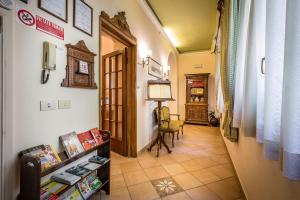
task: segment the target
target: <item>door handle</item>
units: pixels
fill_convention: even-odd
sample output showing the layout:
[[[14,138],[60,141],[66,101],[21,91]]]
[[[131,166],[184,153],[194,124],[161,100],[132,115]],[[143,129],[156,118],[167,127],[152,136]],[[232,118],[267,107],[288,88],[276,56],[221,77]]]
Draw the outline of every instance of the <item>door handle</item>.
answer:
[[[261,72],[264,76],[265,72],[264,65],[265,61],[265,57],[264,56],[261,60]]]

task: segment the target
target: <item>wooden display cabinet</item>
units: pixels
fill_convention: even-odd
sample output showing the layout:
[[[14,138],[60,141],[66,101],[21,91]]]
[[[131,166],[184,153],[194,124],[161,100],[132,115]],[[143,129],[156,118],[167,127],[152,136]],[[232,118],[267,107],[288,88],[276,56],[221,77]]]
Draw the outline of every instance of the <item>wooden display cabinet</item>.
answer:
[[[53,166],[45,171],[41,172],[41,164],[38,159],[28,155],[24,155],[21,157],[20,176],[20,193],[17,200],[40,200],[41,179],[46,176],[47,176],[68,165],[72,166],[72,162],[73,163],[93,152],[97,152],[98,157],[99,156],[108,158],[108,161],[104,163],[101,167],[95,170],[99,179],[102,183],[102,186],[91,196],[88,198],[91,199],[98,191],[102,190],[106,192],[106,194],[110,194],[110,136],[107,137],[109,138],[105,140],[103,144],[96,146],[73,157],[69,158],[63,159],[64,152],[59,153],[62,160],[62,162],[58,164]],[[72,187],[74,187],[77,183],[69,186],[57,195],[61,195]],[[93,172],[92,170],[87,176]],[[84,177],[78,181],[79,183]]]
[[[208,81],[209,73],[204,73],[200,74],[186,74],[186,94],[185,115],[185,122],[187,123],[202,124],[208,125]]]

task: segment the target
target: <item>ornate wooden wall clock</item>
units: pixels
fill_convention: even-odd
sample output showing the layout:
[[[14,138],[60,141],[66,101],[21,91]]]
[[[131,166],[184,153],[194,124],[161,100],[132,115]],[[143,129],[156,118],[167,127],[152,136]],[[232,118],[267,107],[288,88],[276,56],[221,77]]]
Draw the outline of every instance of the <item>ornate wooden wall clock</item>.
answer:
[[[94,58],[96,55],[87,48],[83,40],[80,40],[76,45],[68,44],[66,45],[67,49],[67,58],[66,77],[63,81],[61,85],[63,87],[85,88],[88,89],[97,89],[97,85],[94,81]]]

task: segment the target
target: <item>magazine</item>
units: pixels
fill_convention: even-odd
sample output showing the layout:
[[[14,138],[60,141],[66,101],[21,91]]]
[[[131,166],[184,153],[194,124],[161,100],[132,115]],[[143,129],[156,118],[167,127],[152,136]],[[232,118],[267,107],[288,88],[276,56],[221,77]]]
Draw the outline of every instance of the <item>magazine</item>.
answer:
[[[71,188],[67,191],[61,195],[59,196],[58,200],[83,200],[83,199],[78,189],[75,186]]]
[[[96,163],[90,163],[84,166],[82,167],[91,171],[93,171],[99,168],[101,165]]]
[[[84,150],[75,132],[74,132],[61,136],[60,137],[60,141],[61,141],[64,148],[69,158],[72,157],[76,156],[78,154],[84,152]]]
[[[71,174],[67,172],[61,172],[63,173],[56,174],[52,176],[51,175],[51,180],[55,181],[69,185],[72,185],[79,181],[81,178],[81,177]]]
[[[104,157],[98,156],[93,156],[89,158],[89,162],[97,163],[102,165],[108,161],[108,159]]]
[[[77,182],[77,186],[80,192],[84,199],[88,199],[93,193],[94,191],[90,188],[89,183],[87,178],[84,178],[83,180],[78,183]]]
[[[38,149],[37,149],[26,154],[34,157],[40,160],[41,166],[41,170],[42,172],[51,167],[61,162],[61,160],[58,155],[56,151],[55,151],[51,145],[47,145],[42,148]]]
[[[81,133],[77,135],[79,140],[86,151],[87,150],[88,150],[98,145],[97,144],[97,143],[94,138],[90,131],[86,131],[86,132]]]
[[[67,172],[74,175],[82,177],[84,177],[92,171],[90,170],[80,166],[74,166],[70,168],[65,171]]]
[[[97,174],[98,173],[94,172],[91,174],[86,178],[88,182],[89,186],[94,192],[98,190],[102,185],[102,184],[98,177],[97,178]]]
[[[69,187],[65,184],[60,183],[53,181],[51,182],[45,186],[44,186],[40,189],[48,193],[52,194],[56,194],[56,195],[58,194],[66,188]]]
[[[102,144],[103,142],[102,134],[101,134],[99,129],[98,128],[94,128],[90,130],[91,133],[94,139],[98,145]]]

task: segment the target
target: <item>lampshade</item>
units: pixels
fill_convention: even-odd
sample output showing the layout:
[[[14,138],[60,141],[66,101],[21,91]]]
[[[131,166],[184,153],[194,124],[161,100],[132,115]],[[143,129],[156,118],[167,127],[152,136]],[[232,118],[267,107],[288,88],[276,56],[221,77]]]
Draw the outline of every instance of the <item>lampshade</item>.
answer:
[[[173,101],[171,89],[171,82],[168,80],[149,80],[148,83],[148,100],[159,101]]]

